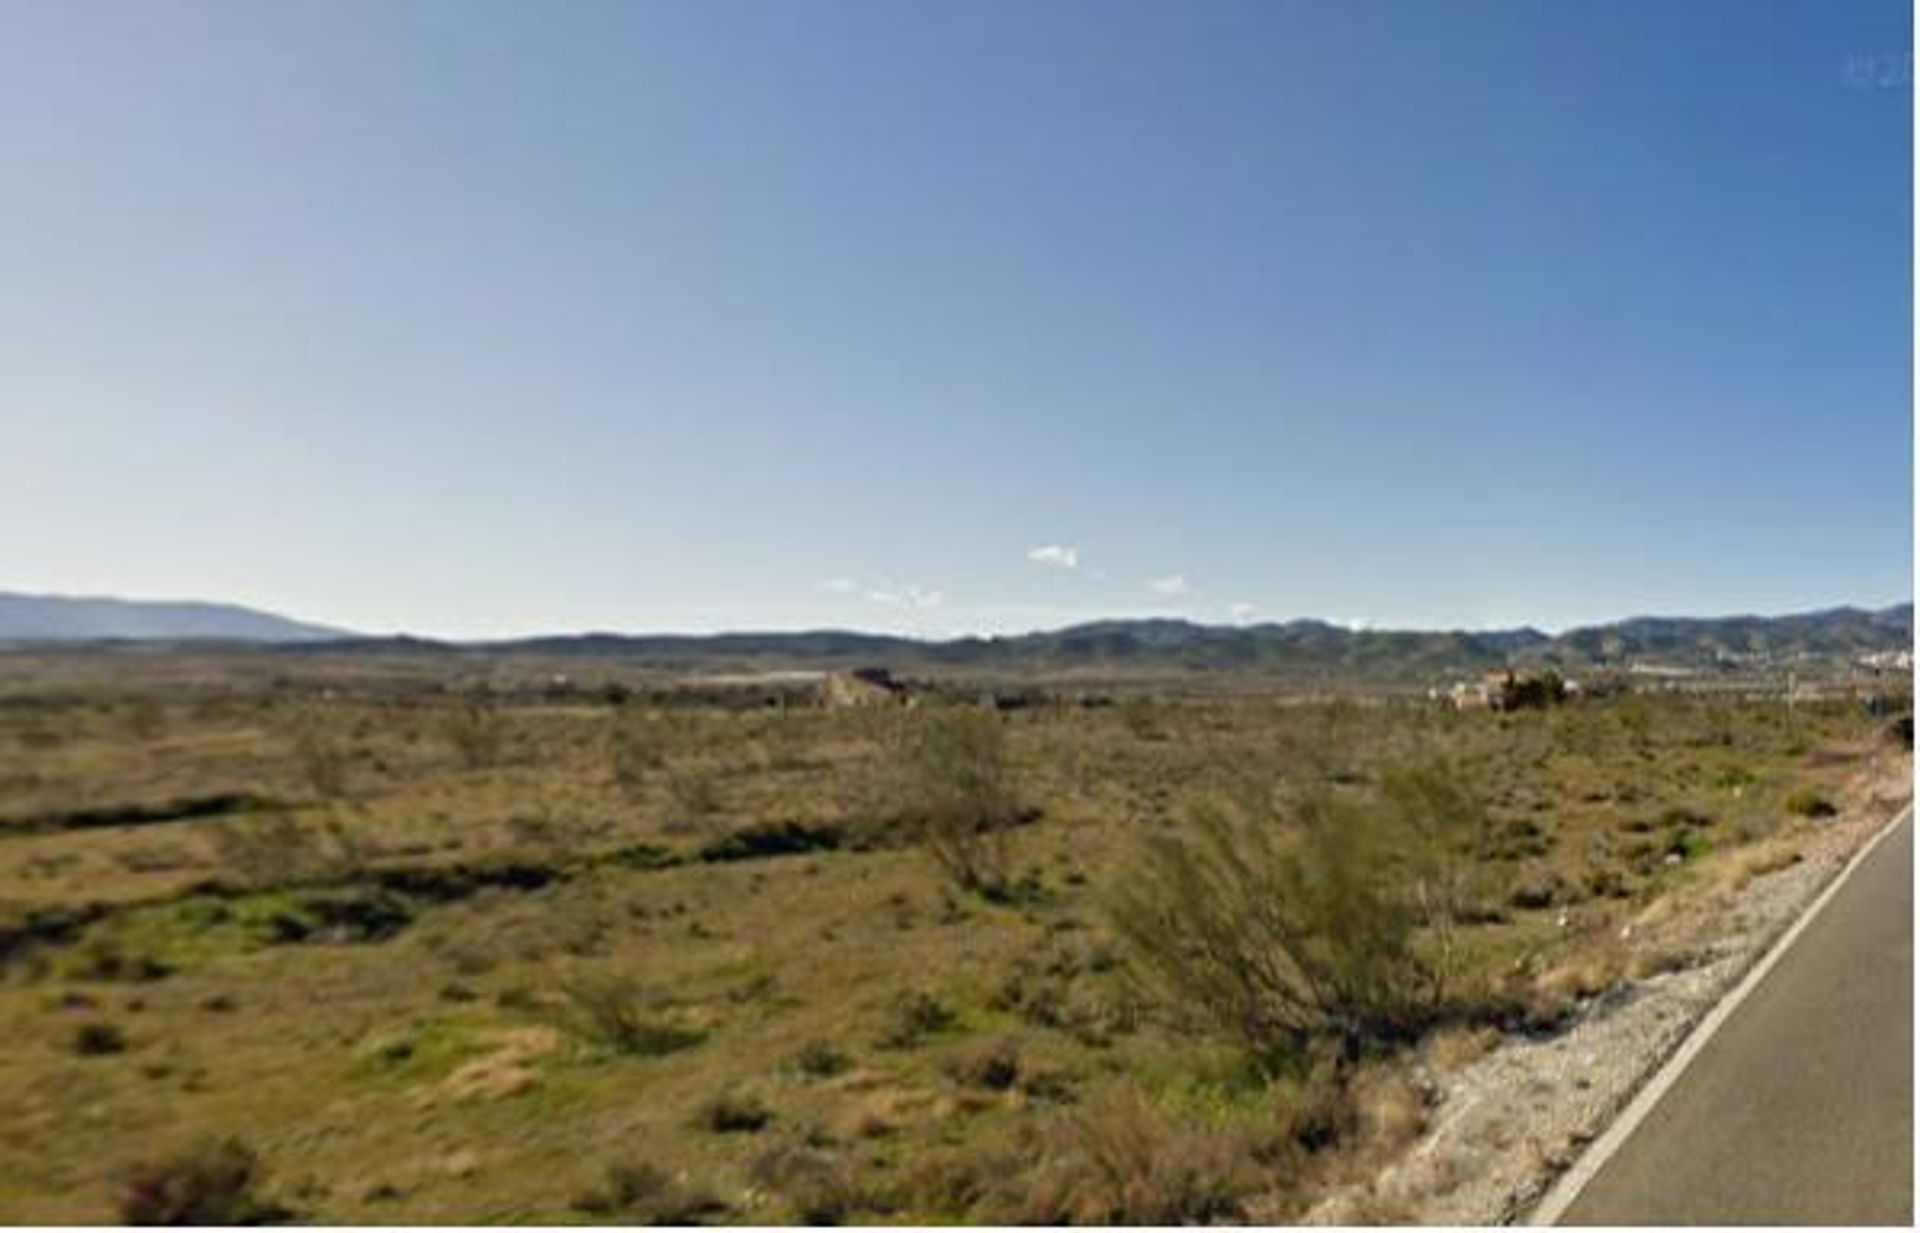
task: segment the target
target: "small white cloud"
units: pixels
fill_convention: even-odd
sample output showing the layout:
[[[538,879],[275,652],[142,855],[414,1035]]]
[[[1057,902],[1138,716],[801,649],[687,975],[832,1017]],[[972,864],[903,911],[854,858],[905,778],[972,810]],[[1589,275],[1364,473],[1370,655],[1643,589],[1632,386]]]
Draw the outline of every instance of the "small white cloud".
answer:
[[[1244,602],[1236,602],[1228,606],[1228,613],[1231,619],[1236,622],[1245,622],[1251,619],[1257,611],[1255,604]]]
[[[1078,547],[1063,545],[1044,545],[1029,550],[1026,555],[1030,562],[1047,567],[1068,570],[1077,570],[1080,566]]]
[[[908,584],[902,587],[875,589],[867,592],[867,598],[873,602],[889,606],[922,609],[937,607],[943,602],[943,594],[939,591]]]
[[[850,594],[857,590],[857,584],[854,579],[843,577],[823,579],[818,585],[821,590],[837,594]]]
[[[1152,579],[1148,583],[1148,589],[1155,594],[1165,597],[1177,597],[1187,595],[1190,591],[1190,587],[1184,575],[1178,573]]]

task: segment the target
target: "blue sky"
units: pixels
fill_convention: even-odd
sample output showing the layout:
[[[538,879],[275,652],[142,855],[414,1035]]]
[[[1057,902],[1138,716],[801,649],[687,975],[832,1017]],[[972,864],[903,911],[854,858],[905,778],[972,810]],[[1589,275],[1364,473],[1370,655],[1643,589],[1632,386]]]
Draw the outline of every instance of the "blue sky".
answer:
[[[1101,615],[1179,614],[1214,621],[1314,616],[1391,626],[1567,625],[1645,612],[1707,614],[1902,601],[1912,593],[1911,22],[1904,3],[1169,3],[89,4],[0,5],[0,424],[0,589],[234,599],[359,628],[480,637],[538,630],[847,627],[940,633],[1038,628]]]

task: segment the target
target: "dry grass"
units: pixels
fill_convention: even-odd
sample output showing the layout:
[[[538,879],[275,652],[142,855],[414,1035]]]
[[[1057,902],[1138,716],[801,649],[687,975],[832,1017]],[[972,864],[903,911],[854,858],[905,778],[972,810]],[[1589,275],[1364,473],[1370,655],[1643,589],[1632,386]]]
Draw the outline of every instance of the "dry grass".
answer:
[[[1012,832],[1011,896],[968,894],[903,831],[897,775],[923,711],[747,713],[658,699],[612,707],[589,692],[551,699],[498,665],[487,699],[407,665],[283,662],[290,686],[158,658],[110,679],[29,678],[0,709],[0,1029],[14,1045],[0,1074],[0,1209],[31,1223],[115,1220],[122,1172],[198,1135],[243,1137],[254,1157],[246,1188],[284,1198],[303,1218],[344,1223],[709,1220],[1229,1219],[1300,1211],[1324,1178],[1367,1168],[1418,1132],[1423,1107],[1392,1056],[1363,1058],[1337,1080],[1261,1079],[1183,1034],[1164,1002],[1140,996],[1102,909],[1145,835],[1178,827],[1194,807],[1309,783],[1358,799],[1378,791],[1387,768],[1442,754],[1483,784],[1491,830],[1473,861],[1498,886],[1552,874],[1565,888],[1540,908],[1480,904],[1451,941],[1469,970],[1521,974],[1561,1000],[1590,996],[1630,969],[1603,939],[1647,905],[1715,890],[1733,858],[1759,877],[1778,850],[1746,814],[1785,821],[1784,800],[1801,787],[1844,803],[1854,717],[1804,706],[1791,734],[1768,708],[1653,698],[1529,715],[1441,715],[1423,707],[1295,705],[1261,697],[1156,698],[1119,710],[1046,703],[994,718],[999,781],[1038,821]],[[111,1023],[126,1047],[79,1056],[74,1035],[84,1023]],[[1462,1030],[1429,1038],[1429,1057],[1470,1054],[1488,1039]],[[231,796],[246,803],[218,816],[168,815],[167,803]],[[752,1104],[754,1117],[702,1117],[722,1100]],[[132,805],[146,821],[80,825]]]

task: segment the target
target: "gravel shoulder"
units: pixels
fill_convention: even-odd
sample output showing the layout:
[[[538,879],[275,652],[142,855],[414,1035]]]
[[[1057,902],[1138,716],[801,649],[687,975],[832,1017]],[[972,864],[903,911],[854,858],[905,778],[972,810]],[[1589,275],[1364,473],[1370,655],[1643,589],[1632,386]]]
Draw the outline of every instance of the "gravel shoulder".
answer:
[[[1428,1129],[1407,1151],[1365,1181],[1332,1193],[1305,1215],[1308,1224],[1397,1222],[1461,1225],[1509,1224],[1525,1219],[1554,1181],[1615,1118],[1703,1017],[1793,924],[1854,854],[1912,799],[1911,758],[1903,755],[1858,778],[1841,801],[1838,817],[1800,825],[1765,842],[1764,850],[1728,853],[1688,886],[1654,903],[1621,930],[1621,942],[1660,973],[1620,985],[1586,1005],[1570,1026],[1546,1039],[1506,1038],[1495,1049],[1447,1074],[1426,1073],[1431,1095]]]

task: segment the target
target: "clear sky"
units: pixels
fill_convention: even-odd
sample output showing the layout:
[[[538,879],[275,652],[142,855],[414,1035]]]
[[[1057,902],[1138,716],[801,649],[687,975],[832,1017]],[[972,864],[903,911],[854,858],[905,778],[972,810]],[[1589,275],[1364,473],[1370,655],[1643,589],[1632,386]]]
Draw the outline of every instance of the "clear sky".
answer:
[[[1566,625],[1645,612],[1707,614],[1903,601],[1912,593],[1911,25],[1906,3],[1732,2],[876,3],[3,3],[0,18],[0,589],[234,600],[363,629],[478,637],[531,631],[842,627],[948,633],[1159,613],[1217,621],[1313,616],[1390,626]]]

